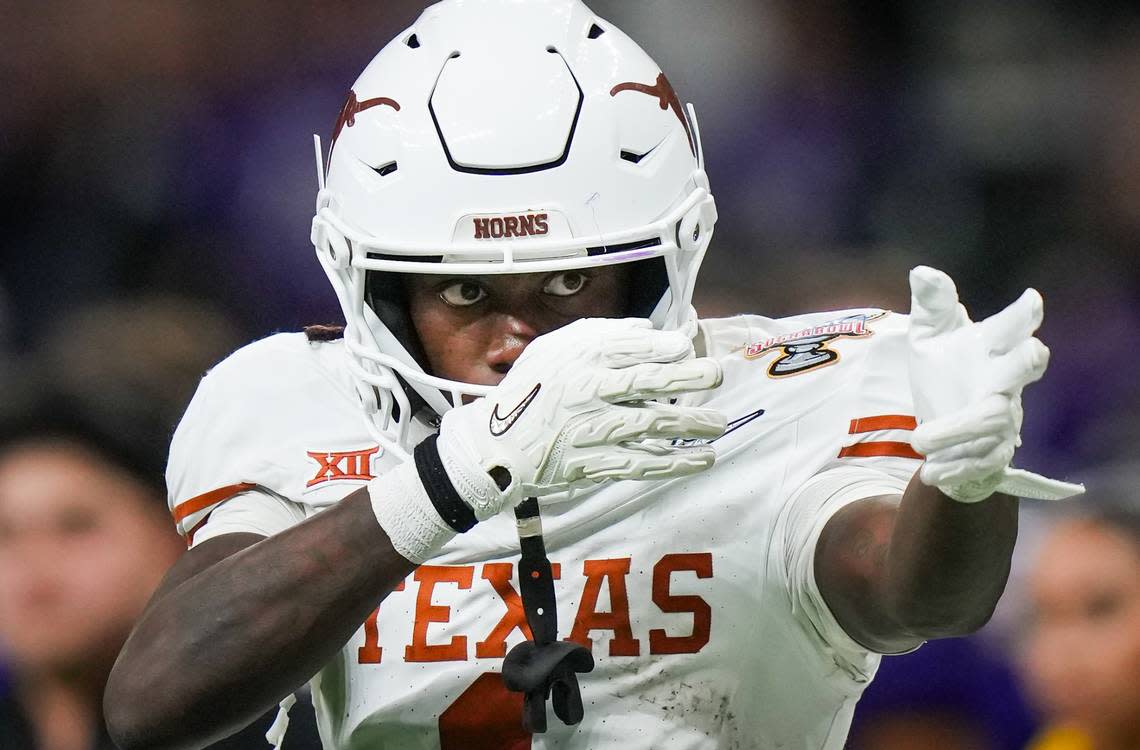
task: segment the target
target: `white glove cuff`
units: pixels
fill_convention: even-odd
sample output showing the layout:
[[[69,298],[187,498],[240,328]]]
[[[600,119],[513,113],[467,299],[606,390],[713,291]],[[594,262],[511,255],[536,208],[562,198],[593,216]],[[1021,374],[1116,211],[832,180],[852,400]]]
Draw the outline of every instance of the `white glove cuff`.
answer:
[[[980,502],[996,492],[1016,497],[1051,501],[1062,500],[1085,493],[1084,485],[1055,480],[1023,470],[1007,467],[985,479],[966,482],[958,485],[936,487],[945,495],[959,502],[968,503]]]
[[[437,552],[456,535],[437,512],[419,477],[414,461],[408,461],[393,470],[369,482],[368,487],[372,508],[377,520],[398,553],[415,564],[422,564]]]
[[[1084,494],[1085,490],[1084,485],[1055,480],[1030,472],[1010,467],[1004,470],[1001,482],[996,489],[996,491],[1022,498],[1056,501]]]

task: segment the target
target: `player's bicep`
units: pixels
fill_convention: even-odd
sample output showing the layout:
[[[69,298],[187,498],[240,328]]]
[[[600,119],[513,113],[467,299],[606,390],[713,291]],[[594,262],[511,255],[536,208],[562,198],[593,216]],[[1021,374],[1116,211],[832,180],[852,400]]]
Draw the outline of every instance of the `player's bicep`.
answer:
[[[834,467],[816,474],[790,494],[777,519],[769,563],[779,571],[788,590],[792,611],[806,634],[827,658],[858,679],[867,679],[875,672],[879,644],[860,637],[863,633],[849,613],[871,605],[847,576],[839,574],[831,561],[835,549],[846,548],[848,543],[837,544],[836,532],[852,530],[845,521],[866,512],[858,508],[880,508],[880,501],[889,507],[891,498],[901,494],[906,485],[899,479],[867,467]],[[843,601],[837,603],[836,591],[844,593]],[[821,559],[828,561],[821,570],[816,561]],[[826,587],[828,596],[821,591]]]
[[[187,550],[169,570],[152,596],[148,609],[180,585],[216,564],[264,539],[262,535],[251,533],[229,533],[209,539]]]
[[[842,507],[825,524],[816,547],[814,563],[816,580],[825,603],[843,630],[854,640],[870,650],[885,654],[904,652],[921,644],[922,639],[905,635],[891,616],[891,606],[886,596],[890,545],[897,518],[901,495],[886,495],[862,499]]]
[[[297,504],[262,489],[250,489],[223,501],[209,511],[192,536],[190,548],[169,571],[151,601],[156,601],[170,591],[204,570],[259,541],[282,531],[304,520],[304,510]]]

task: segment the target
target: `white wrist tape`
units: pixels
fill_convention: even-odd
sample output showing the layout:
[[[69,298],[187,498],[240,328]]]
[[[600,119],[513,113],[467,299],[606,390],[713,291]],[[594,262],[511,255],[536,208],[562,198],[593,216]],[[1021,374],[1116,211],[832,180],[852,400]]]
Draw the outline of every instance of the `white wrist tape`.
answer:
[[[438,514],[421,481],[414,461],[407,461],[398,467],[369,482],[368,487],[372,508],[378,522],[399,554],[417,565],[422,564],[436,553],[457,534]]]

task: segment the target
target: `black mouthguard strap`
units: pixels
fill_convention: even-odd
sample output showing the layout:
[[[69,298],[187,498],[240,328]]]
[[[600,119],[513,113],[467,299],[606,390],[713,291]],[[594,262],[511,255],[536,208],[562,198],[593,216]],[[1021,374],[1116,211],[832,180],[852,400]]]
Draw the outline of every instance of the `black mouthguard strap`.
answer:
[[[524,693],[523,727],[533,733],[545,733],[547,726],[545,702],[552,697],[555,714],[567,725],[577,724],[585,715],[576,673],[592,671],[594,665],[592,653],[580,644],[557,640],[557,613],[552,567],[546,555],[538,503],[535,498],[528,498],[515,509],[522,553],[519,565],[519,587],[524,611],[534,640],[517,644],[508,654],[503,665],[503,679],[507,689]]]
[[[552,567],[546,554],[538,505],[536,498],[530,498],[520,503],[515,512],[520,534],[521,556],[518,567],[519,571],[520,593],[527,622],[532,632],[534,642],[540,646],[557,640],[557,612]]]

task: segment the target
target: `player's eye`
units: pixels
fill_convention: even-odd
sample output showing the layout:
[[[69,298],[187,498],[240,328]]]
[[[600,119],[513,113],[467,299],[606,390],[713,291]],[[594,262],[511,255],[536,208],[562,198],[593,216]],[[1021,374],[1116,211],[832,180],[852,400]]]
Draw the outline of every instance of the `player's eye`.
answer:
[[[555,274],[548,278],[543,288],[543,293],[561,297],[572,296],[582,291],[589,281],[589,277],[581,271],[568,271]]]
[[[473,305],[488,297],[486,290],[480,284],[470,281],[457,281],[448,285],[442,289],[439,296],[447,304],[454,307],[465,307]]]

